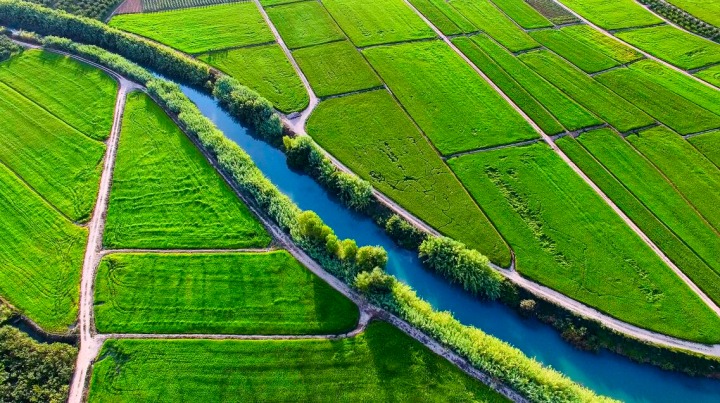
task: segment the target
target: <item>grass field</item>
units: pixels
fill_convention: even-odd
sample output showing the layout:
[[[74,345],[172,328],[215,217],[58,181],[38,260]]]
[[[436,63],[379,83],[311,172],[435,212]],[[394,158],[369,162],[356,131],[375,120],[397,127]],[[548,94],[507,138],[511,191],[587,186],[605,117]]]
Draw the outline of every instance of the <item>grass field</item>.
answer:
[[[602,28],[609,30],[652,25],[662,23],[663,20],[655,16],[644,8],[641,4],[631,0],[616,0],[612,1],[600,0],[557,0],[590,21]]]
[[[117,83],[101,70],[78,62],[73,59],[48,52],[36,50],[26,50],[21,54],[0,64],[0,81],[11,87],[89,137],[96,139],[106,139],[110,133],[117,90]]]
[[[720,116],[713,113],[703,108],[677,93],[677,85],[672,85],[660,82],[639,69],[624,68],[615,70],[595,76],[597,80],[659,121],[682,134],[694,133],[720,127]]]
[[[720,131],[713,132],[689,138],[688,141],[694,146],[719,168],[720,168]]]
[[[338,40],[344,39],[344,35],[332,19],[321,3],[314,1],[305,1],[274,7],[269,7],[266,11],[289,49],[311,46]]]
[[[207,7],[193,8],[145,14],[128,14],[116,16],[108,23],[112,26],[156,40],[184,52],[195,54],[232,47],[270,42],[275,39],[253,1]]]
[[[553,0],[525,0],[528,4],[553,23],[559,25],[579,21],[576,17]]]
[[[537,143],[526,147],[514,147],[478,153],[449,161],[450,165],[512,246],[517,260],[517,270],[524,275],[629,323],[678,337],[705,342],[714,342],[720,339],[720,320],[625,224],[546,144]]]
[[[294,58],[306,76],[317,96],[322,97],[341,94],[381,86],[382,82],[355,47],[347,41],[341,41],[297,50],[293,52]]]
[[[669,25],[618,32],[617,37],[663,60],[683,69],[693,69],[720,62],[720,44],[710,41]]]
[[[310,272],[285,251],[267,253],[195,254],[176,255],[160,254],[119,254],[105,257],[98,270],[95,294],[95,315],[98,331],[106,333],[202,333],[225,334],[315,334],[342,333],[353,329],[358,324],[359,312],[355,304]]]
[[[478,30],[449,3],[444,0],[410,0],[410,3],[438,28],[442,32],[446,35],[451,35],[474,32]]]
[[[706,0],[666,0],[670,3],[684,10],[698,18],[708,23],[716,26],[720,26],[720,3]]]
[[[272,102],[276,109],[286,113],[305,109],[309,102],[309,97],[300,79],[279,45],[271,44],[210,53],[199,56],[199,59],[204,61],[238,80],[243,84],[253,89]]]
[[[540,46],[530,36],[514,24],[503,12],[499,10],[488,0],[453,0],[449,3],[472,23],[475,25],[477,29],[483,31],[513,52],[534,48]]]
[[[623,64],[638,60],[644,57],[643,55],[632,48],[612,38],[605,35],[599,31],[587,25],[575,25],[562,28],[560,31],[566,34],[570,40],[586,46],[598,52],[600,52]]]
[[[655,165],[694,206],[715,229],[720,231],[720,170],[684,139],[666,128],[658,127],[628,137],[629,141]]]
[[[264,247],[270,242],[270,238],[261,225],[243,203],[239,200],[191,142],[166,114],[146,94],[134,93],[129,96],[124,117],[109,204],[104,239],[105,246],[111,248],[225,248]]]
[[[463,242],[487,255],[492,261],[504,266],[510,266],[510,253],[506,245],[497,232],[450,171],[392,98],[386,91],[380,90],[346,97],[328,100],[321,103],[308,122],[307,129],[309,134],[324,148],[334,155],[354,172],[370,182],[375,187],[430,225],[447,235]]]
[[[695,76],[704,80],[711,84],[715,85],[716,87],[720,88],[720,65],[716,65],[718,66],[711,67],[701,71],[695,74]]]
[[[408,401],[470,401],[501,402],[505,400],[474,379],[387,323],[373,323],[358,337],[340,340],[240,341],[175,340],[171,341],[111,340],[106,343],[95,366],[90,384],[89,402],[135,402],[142,401],[165,402],[187,401],[210,402],[239,401]]]
[[[363,52],[409,113],[444,155],[472,149],[516,142],[538,137],[531,126],[474,71],[443,42],[435,41],[369,48]]]
[[[526,29],[549,27],[553,27],[552,23],[523,0],[492,0],[494,4],[504,12],[513,20],[522,27]]]
[[[541,44],[572,63],[587,73],[593,73],[611,68],[620,64],[618,61],[612,58],[590,43],[589,42],[577,40],[574,36],[568,34],[564,29],[554,30],[531,31],[530,35]]]
[[[432,29],[401,0],[324,0],[323,3],[332,16],[356,46],[360,47],[388,43],[400,42],[409,40],[436,37]]]
[[[81,268],[83,260],[87,231],[72,224],[54,210],[16,178],[12,172],[0,163],[0,215],[2,222],[0,233],[0,295],[44,329],[51,332],[66,332],[76,319],[78,307]]]
[[[622,132],[646,126],[651,124],[655,121],[639,109],[561,58],[547,51],[540,51],[521,55],[520,59],[527,65],[567,94],[574,100],[601,118],[606,122]]]

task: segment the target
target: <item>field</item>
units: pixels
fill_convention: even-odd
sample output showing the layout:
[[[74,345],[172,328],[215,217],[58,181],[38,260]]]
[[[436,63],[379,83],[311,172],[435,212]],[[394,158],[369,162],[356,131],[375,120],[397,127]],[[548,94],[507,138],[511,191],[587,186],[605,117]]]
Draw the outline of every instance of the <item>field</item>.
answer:
[[[0,164],[0,215],[2,226],[0,233],[0,295],[47,331],[64,333],[76,321],[80,281],[79,277],[83,260],[87,231],[74,225],[54,210],[20,181],[4,165]]]
[[[617,37],[657,57],[685,70],[693,69],[720,62],[720,44],[711,41],[686,32],[680,29],[668,25],[627,31],[616,33]]]
[[[214,170],[186,136],[181,132],[170,118],[146,95],[134,93],[129,96],[124,117],[109,203],[106,228],[104,234],[104,246],[111,248],[226,248],[265,247],[270,240],[263,227]]]
[[[584,71],[588,73],[593,73],[611,68],[619,65],[619,62],[604,53],[589,41],[581,41],[570,35],[563,29],[558,30],[546,30],[531,32],[530,35],[537,41]]]
[[[531,126],[474,71],[443,42],[435,41],[368,48],[363,52],[409,113],[442,153],[446,155],[462,151],[532,139],[538,137]]]
[[[451,35],[474,32],[478,30],[449,3],[444,0],[410,0],[410,3],[438,28],[444,35]]]
[[[142,401],[165,402],[185,401],[212,402],[237,401],[403,401],[472,401],[501,402],[505,400],[445,360],[388,324],[373,323],[359,336],[343,340],[247,341],[175,340],[171,341],[112,340],[106,343],[96,364],[90,384],[89,402],[133,402]]]
[[[267,8],[267,13],[288,47],[292,49],[316,45],[344,39],[344,35],[337,26],[321,3],[314,1],[303,1],[284,5]]]
[[[346,41],[341,41],[297,50],[292,53],[294,57],[306,76],[317,96],[322,97],[356,91],[380,86],[383,84],[362,56],[353,45]]]
[[[629,323],[671,335],[696,341],[713,342],[720,339],[720,320],[625,224],[546,144],[537,143],[526,147],[515,147],[483,152],[450,160],[449,164],[496,225],[515,252],[518,271],[528,277]]]
[[[323,4],[354,44],[358,47],[436,37],[432,29],[401,0],[323,0]],[[383,12],[378,12],[379,8]]]
[[[109,136],[112,123],[117,87],[117,83],[105,73],[98,69],[78,62],[72,59],[49,52],[34,50],[26,50],[21,54],[0,64],[0,82],[10,86],[60,119],[91,138],[103,140]]]
[[[720,4],[716,2],[705,0],[666,0],[670,3],[684,10],[698,18],[708,23],[716,26],[720,26]]]
[[[621,132],[643,127],[653,123],[655,121],[639,109],[593,79],[561,58],[547,51],[541,51],[521,55],[520,59],[534,70],[563,91],[572,98]],[[609,74],[620,70],[613,70]]]
[[[206,6],[242,1],[244,0],[141,0],[142,2],[143,12],[155,12],[159,11],[183,8]]]
[[[513,20],[522,27],[527,29],[547,27],[553,27],[552,23],[523,0],[493,0],[493,3],[509,16]]]
[[[300,79],[279,45],[274,44],[259,46],[254,46],[210,53],[199,56],[198,59],[202,60],[235,78],[243,84],[258,92],[272,103],[277,110],[284,112],[301,111],[307,107],[309,100],[307,93]]]
[[[656,166],[663,173],[697,210],[716,230],[720,232],[720,170],[690,144],[679,136],[666,128],[659,127],[644,131],[637,135],[628,136],[628,140]]]
[[[718,66],[711,67],[701,71],[695,74],[695,76],[700,78],[714,85],[720,89],[720,65],[716,65]]]
[[[632,0],[616,0],[612,1],[600,0],[559,0],[559,2],[565,5],[588,20],[602,28],[610,30],[651,25],[662,23],[663,20],[655,16],[650,12],[643,8],[639,3]]]
[[[98,331],[106,333],[196,333],[231,334],[315,334],[340,333],[351,330],[356,326],[359,316],[358,308],[349,300],[313,274],[284,251],[266,253],[222,254],[120,254],[105,257],[98,270],[95,294],[95,314]]]
[[[718,167],[720,169],[720,131],[713,132],[689,138],[688,141],[694,146]]]
[[[562,28],[560,31],[566,34],[570,40],[586,46],[596,51],[604,54],[623,64],[629,63],[640,59],[644,57],[641,53],[622,43],[609,37],[587,25],[575,25]]]
[[[115,16],[110,22],[111,26],[137,34],[161,42],[184,52],[195,54],[216,50],[262,43],[272,42],[274,38],[257,8],[253,2],[243,2],[209,7],[194,8],[146,14],[128,14]]]
[[[368,181],[375,187],[436,229],[481,251],[497,264],[508,266],[510,262],[509,250],[497,232],[450,171],[387,92],[380,90],[322,102],[309,120],[307,130],[312,137],[353,171]]]
[[[483,31],[513,52],[534,48],[540,46],[530,36],[515,25],[510,19],[487,0],[453,0],[450,4],[471,22],[475,25],[477,29]]]

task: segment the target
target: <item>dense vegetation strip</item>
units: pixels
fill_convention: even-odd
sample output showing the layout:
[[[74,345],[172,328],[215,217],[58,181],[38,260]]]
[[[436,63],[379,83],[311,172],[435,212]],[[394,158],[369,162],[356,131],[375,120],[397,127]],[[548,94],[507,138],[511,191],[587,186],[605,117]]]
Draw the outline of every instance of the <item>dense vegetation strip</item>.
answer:
[[[523,0],[490,0],[505,13],[515,22],[523,28],[528,29],[547,27],[552,27],[553,25],[550,21]]]
[[[363,52],[408,112],[443,154],[448,154],[473,149],[516,142],[536,138],[537,134],[528,123],[469,66],[443,42],[435,41],[369,48]]]
[[[105,246],[111,248],[234,248],[266,246],[271,241],[263,227],[214,170],[192,143],[159,106],[143,93],[134,93],[129,96],[124,116],[108,210],[104,241]]]
[[[445,35],[454,35],[462,33],[468,33],[477,31],[477,28],[458,12],[450,3],[444,0],[410,0],[411,4]]]
[[[699,72],[694,75],[719,88],[720,88],[720,64],[706,69]]]
[[[663,23],[663,20],[655,16],[633,0],[615,0],[611,2],[604,0],[557,0],[582,16],[600,27],[609,30],[652,25]]]
[[[693,145],[720,169],[720,131],[713,132],[689,138],[688,141]]]
[[[433,227],[445,234],[459,240],[489,256],[492,261],[504,266],[509,266],[511,253],[494,228],[444,163],[388,93],[382,90],[329,100],[321,103],[307,123],[308,133],[325,149],[334,155],[354,172]]]
[[[266,97],[279,111],[287,113],[305,109],[309,102],[309,97],[299,77],[279,45],[275,44],[257,46],[214,52],[199,56],[198,59],[204,61],[236,79]]]
[[[34,3],[40,4],[45,6],[63,10],[77,15],[89,17],[91,18],[102,19],[109,15],[115,6],[124,0],[24,0]]]
[[[720,9],[716,2],[700,0],[637,0],[639,1],[667,19],[693,33],[708,38],[717,42],[720,40]]]
[[[686,32],[672,26],[664,26],[650,27],[620,32],[615,35],[621,39],[657,57],[685,70],[698,68],[720,62],[720,44],[711,41]]]
[[[345,37],[321,3],[316,1],[302,1],[279,6],[266,8],[267,13],[288,47],[291,49],[310,46],[344,39]]]
[[[531,32],[530,35],[541,44],[571,62],[576,66],[588,73],[592,73],[608,69],[619,65],[620,63],[603,52],[591,41],[581,41],[568,34],[564,28],[560,30],[544,30]]]
[[[632,324],[681,338],[709,343],[720,341],[719,319],[655,254],[546,144],[538,143],[528,146],[507,148],[474,154],[450,160],[449,164],[511,245],[516,257],[516,269],[529,278]]]
[[[270,42],[275,39],[253,1],[208,7],[192,8],[148,14],[128,14],[115,16],[110,22],[111,26],[153,39],[187,53],[199,53],[233,47]]]
[[[266,253],[226,254],[131,254],[111,255],[104,258],[98,270],[95,294],[95,317],[98,330],[104,333],[197,333],[230,334],[333,334],[349,331],[356,326],[359,315],[357,307],[349,300],[305,268],[284,250]]]

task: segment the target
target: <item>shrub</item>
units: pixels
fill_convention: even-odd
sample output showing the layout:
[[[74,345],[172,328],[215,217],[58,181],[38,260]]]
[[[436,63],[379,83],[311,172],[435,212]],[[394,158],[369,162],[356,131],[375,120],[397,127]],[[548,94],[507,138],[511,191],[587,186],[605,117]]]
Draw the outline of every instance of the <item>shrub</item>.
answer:
[[[389,236],[399,245],[404,248],[411,250],[417,250],[422,242],[427,239],[428,235],[407,222],[397,215],[392,215],[385,224],[385,229]]]
[[[20,52],[21,48],[12,41],[11,39],[4,35],[0,34],[0,62],[9,59],[13,55]]]
[[[241,122],[246,124],[253,128],[260,137],[272,144],[280,144],[283,133],[282,125],[280,119],[274,110],[271,103],[262,97],[256,92],[241,84],[234,78],[227,76],[221,76],[215,83],[213,90],[213,94],[218,100],[221,106],[233,116]]]
[[[376,246],[365,246],[358,249],[356,254],[355,261],[356,269],[360,272],[367,272],[372,270],[375,268],[383,268],[387,265],[388,257],[386,252],[382,247]]]
[[[395,278],[387,274],[376,266],[372,271],[363,271],[357,274],[355,278],[354,285],[357,289],[364,293],[386,294],[390,291]]]

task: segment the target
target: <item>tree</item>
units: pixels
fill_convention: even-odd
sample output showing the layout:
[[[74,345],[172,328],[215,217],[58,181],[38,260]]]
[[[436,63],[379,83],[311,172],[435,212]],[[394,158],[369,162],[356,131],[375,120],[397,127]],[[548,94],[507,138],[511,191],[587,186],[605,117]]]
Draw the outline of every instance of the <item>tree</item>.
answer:
[[[375,267],[372,271],[362,271],[356,275],[354,284],[357,289],[364,293],[385,293],[389,292],[394,281],[393,277],[387,274],[381,269],[379,267]]]
[[[369,271],[376,267],[385,268],[388,259],[386,251],[382,247],[376,246],[365,246],[357,250],[356,261],[356,269],[358,272]]]

